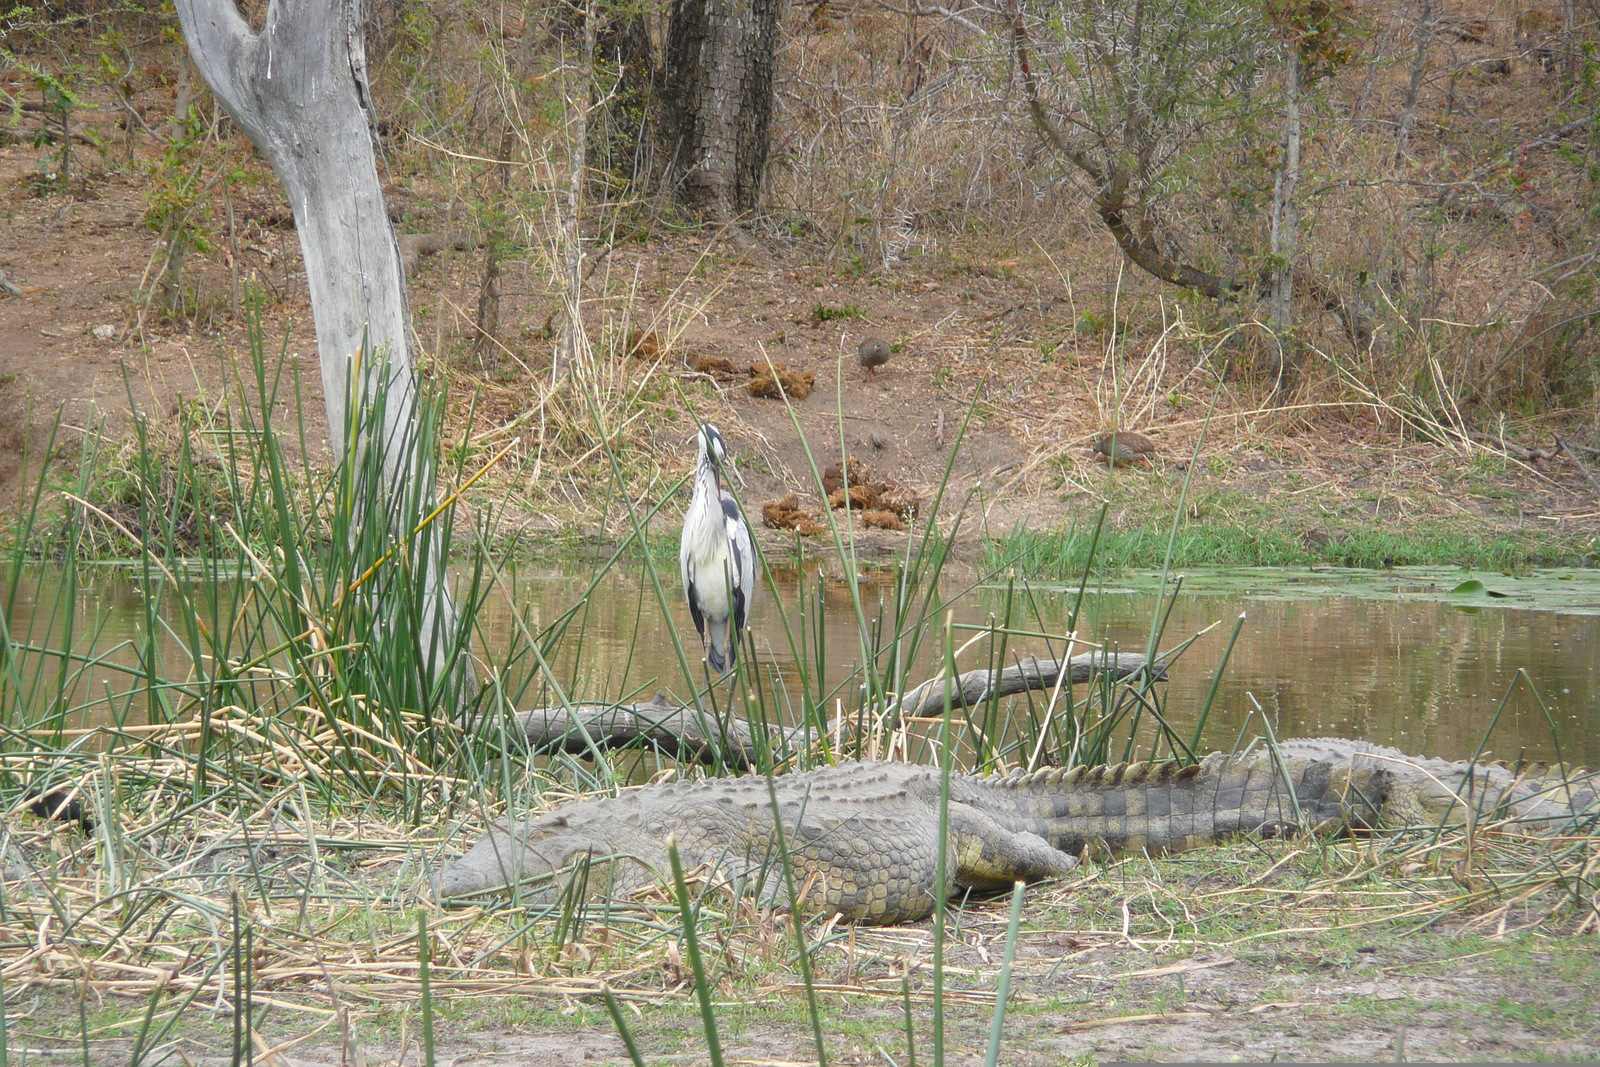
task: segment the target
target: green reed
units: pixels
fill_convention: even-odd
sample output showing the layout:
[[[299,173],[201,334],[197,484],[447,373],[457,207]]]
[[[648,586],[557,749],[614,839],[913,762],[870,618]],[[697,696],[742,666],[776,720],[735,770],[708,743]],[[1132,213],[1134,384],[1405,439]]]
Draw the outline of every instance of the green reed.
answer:
[[[431,988],[431,950],[428,936],[426,912],[419,911],[417,936],[420,1003],[422,1018],[424,1059],[425,1067],[435,1067],[434,1010]]]
[[[301,417],[283,426],[281,414],[299,401],[297,384],[269,359],[259,326],[252,324],[249,362],[228,379],[228,396],[202,434],[183,432],[174,443],[149,416],[135,412],[131,453],[118,468],[140,488],[131,506],[107,506],[96,480],[105,472],[99,437],[90,436],[72,482],[56,490],[60,475],[43,465],[16,526],[0,587],[0,753],[32,753],[22,787],[47,791],[57,780],[83,783],[91,754],[68,742],[69,732],[88,723],[110,727],[94,744],[121,760],[178,758],[191,769],[180,782],[192,805],[227,796],[254,805],[268,763],[316,768],[306,779],[322,805],[397,798],[414,818],[448,780],[477,780],[494,758],[472,739],[522,698],[526,673],[494,671],[495,685],[479,687],[469,654],[492,583],[486,551],[492,517],[480,520],[458,547],[457,497],[435,495],[442,398],[424,394],[399,441],[381,439],[390,387],[381,383],[353,401],[347,460],[329,475],[317,470]],[[130,570],[139,598],[140,622],[135,636],[115,644],[104,639],[105,616],[79,614],[88,550],[113,535],[135,551]],[[23,594],[33,597],[31,634],[11,630]],[[531,658],[537,637],[526,633],[505,658],[513,665]],[[53,544],[55,559],[45,571],[29,557],[40,544]],[[185,556],[195,526],[204,526],[206,555]],[[400,453],[409,479],[385,470],[385,450]],[[446,587],[442,564],[453,555],[467,558]],[[456,467],[440,480],[458,487],[471,473]],[[58,522],[46,514],[51,496],[64,502]],[[291,459],[284,443],[299,438],[298,458]],[[176,728],[166,736],[148,730],[162,724]]]

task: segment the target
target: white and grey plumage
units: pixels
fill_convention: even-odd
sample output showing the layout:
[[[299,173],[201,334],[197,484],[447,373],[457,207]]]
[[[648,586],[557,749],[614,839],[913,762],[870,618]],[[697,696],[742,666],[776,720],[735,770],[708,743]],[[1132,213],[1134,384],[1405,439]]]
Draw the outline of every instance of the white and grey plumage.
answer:
[[[755,588],[755,556],[752,536],[731,493],[722,488],[721,478],[725,470],[738,478],[729,461],[724,440],[711,423],[702,423],[698,435],[698,454],[690,505],[685,515],[680,547],[680,570],[692,617],[706,649],[706,659],[713,670],[723,674],[733,669],[741,633],[747,622]]]

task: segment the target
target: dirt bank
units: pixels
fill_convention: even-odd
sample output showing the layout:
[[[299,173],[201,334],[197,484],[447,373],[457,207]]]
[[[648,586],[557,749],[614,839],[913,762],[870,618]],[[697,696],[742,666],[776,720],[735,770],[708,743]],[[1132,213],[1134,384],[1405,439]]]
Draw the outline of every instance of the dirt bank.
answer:
[[[643,489],[659,492],[689,464],[689,412],[720,422],[750,480],[745,498],[756,506],[797,490],[808,508],[821,504],[796,421],[819,467],[837,458],[841,442],[881,474],[931,495],[948,467],[967,533],[1006,533],[1019,523],[1040,529],[1091,514],[1103,497],[1113,501],[1113,525],[1135,525],[1169,514],[1196,446],[1190,517],[1247,520],[1264,510],[1297,531],[1385,526],[1402,532],[1427,522],[1526,539],[1592,535],[1600,526],[1591,476],[1569,456],[1526,463],[1489,442],[1426,441],[1378,408],[1263,409],[1258,384],[1197,360],[1198,341],[1141,313],[1115,336],[1062,332],[1077,304],[1099,298],[1055,275],[1047,262],[1011,261],[1001,270],[951,252],[877,277],[843,275],[792,241],[668,238],[610,253],[610,272],[672,286],[670,300],[635,294],[627,318],[662,338],[652,362],[618,356],[622,325],[612,316],[596,324],[597,357],[616,392],[624,448],[636,450]],[[72,195],[37,195],[37,150],[14,143],[0,148],[0,192],[11,235],[0,264],[23,294],[0,299],[0,492],[19,490],[24,449],[39,454],[43,428],[59,408],[64,420],[58,459],[68,462],[93,414],[114,435],[127,433],[129,402],[158,418],[170,415],[181,399],[214,403],[227,391],[226,360],[247,352],[244,318],[227,310],[228,271],[215,265],[192,268],[216,303],[204,327],[147,314],[135,294],[160,249],[146,226],[140,173],[108,166],[87,174]],[[473,441],[526,438],[488,484],[512,502],[511,523],[537,532],[594,528],[601,521],[588,490],[606,477],[591,451],[537,438],[547,414],[535,401],[547,373],[550,345],[536,330],[546,303],[530,298],[515,311],[528,344],[489,376],[430,343],[436,331],[421,330],[426,364],[451,382],[462,439],[469,399],[476,395]],[[293,231],[271,212],[269,188],[237,212],[238,243],[282,282],[263,311],[273,350],[286,337],[289,374],[297,374],[313,442],[322,441],[320,385]],[[1159,447],[1154,466],[1108,472],[1090,452],[1091,438],[1117,418],[1112,378],[1148,365],[1161,362],[1121,404]],[[411,291],[421,325],[470,303],[476,266],[470,252],[448,252],[424,261]],[[810,395],[791,404],[749,395],[746,368],[769,358],[816,376]],[[870,333],[900,346],[871,381],[853,359],[857,341]],[[1549,446],[1556,426],[1523,421],[1506,433],[1508,443]],[[733,373],[713,377],[695,369],[711,356],[728,361]],[[1214,396],[1217,409],[1202,441],[1203,418]]]

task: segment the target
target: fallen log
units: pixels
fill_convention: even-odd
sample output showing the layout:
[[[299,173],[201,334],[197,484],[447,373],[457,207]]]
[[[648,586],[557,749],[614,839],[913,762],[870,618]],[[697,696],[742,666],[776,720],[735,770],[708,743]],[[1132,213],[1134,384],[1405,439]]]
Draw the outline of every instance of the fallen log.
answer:
[[[590,754],[632,746],[655,748],[674,758],[710,763],[719,758],[731,767],[751,768],[763,730],[738,714],[715,715],[698,707],[676,704],[659,692],[649,701],[627,704],[583,704],[537,708],[519,714],[518,729],[531,751]],[[1030,656],[1003,670],[978,669],[961,674],[950,682],[952,708],[970,707],[994,695],[1003,696],[1055,687],[1065,666],[1074,684],[1087,681],[1096,670],[1106,670],[1119,680],[1135,676],[1148,666],[1145,655],[1137,653],[1109,653],[1097,651],[1078,655],[1066,661]],[[943,712],[946,681],[941,676],[915,687],[900,702],[891,721]],[[802,742],[807,728],[801,725],[786,732],[773,731],[764,738],[768,745],[780,748]],[[1157,679],[1166,677],[1163,665],[1155,665]]]
[[[756,753],[751,725],[737,714],[720,718],[699,708],[672,703],[660,692],[652,700],[630,704],[580,704],[569,707],[544,707],[521,713],[517,720],[529,748],[536,752],[566,752],[581,755],[633,745],[654,748],[672,757],[712,763],[720,752],[729,764],[747,768]]]
[[[994,696],[1000,697],[1053,688],[1061,676],[1063,663],[1059,660],[1029,656],[1012,666],[996,671],[980,669],[967,672],[955,678],[950,697],[952,708],[970,707]],[[1096,669],[1109,670],[1118,680],[1135,675],[1146,667],[1146,657],[1139,653],[1108,653],[1095,651],[1073,657],[1068,661],[1072,683],[1085,683]],[[945,679],[937,678],[924,683],[907,693],[900,702],[899,713],[902,717],[921,717],[942,712],[944,704]],[[1154,668],[1156,680],[1165,680],[1165,666],[1158,661]]]

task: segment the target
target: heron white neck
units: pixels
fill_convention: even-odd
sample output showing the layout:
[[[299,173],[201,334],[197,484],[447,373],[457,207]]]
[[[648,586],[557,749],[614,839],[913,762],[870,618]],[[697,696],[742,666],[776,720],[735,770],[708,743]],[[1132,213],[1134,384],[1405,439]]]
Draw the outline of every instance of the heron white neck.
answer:
[[[705,495],[714,501],[720,499],[720,477],[716,465],[703,450],[698,461],[693,492],[695,496]]]

